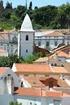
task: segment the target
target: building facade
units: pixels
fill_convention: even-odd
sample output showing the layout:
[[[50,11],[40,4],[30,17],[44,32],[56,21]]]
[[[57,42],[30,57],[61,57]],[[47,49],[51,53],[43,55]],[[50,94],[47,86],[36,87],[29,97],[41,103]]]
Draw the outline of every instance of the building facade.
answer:
[[[5,51],[9,54],[7,55],[17,54],[19,56],[24,57],[22,58],[29,56],[27,55],[31,55],[32,54],[34,50],[34,46],[38,46],[38,47],[51,50],[58,47],[59,46],[64,44],[66,45],[70,44],[70,32],[69,34],[65,33],[63,33],[57,30],[47,31],[41,31],[43,32],[39,31],[37,32],[33,30],[33,28],[32,23],[28,14],[27,13],[22,23],[20,31],[3,32],[0,32],[0,49],[6,50]]]
[[[70,34],[67,35],[67,34],[64,35],[63,33],[56,31],[49,31],[45,32],[36,32],[35,35],[35,42],[36,46],[40,46],[39,47],[47,49],[47,47],[50,51],[51,50],[58,47],[59,45],[63,44],[67,45],[70,44]]]

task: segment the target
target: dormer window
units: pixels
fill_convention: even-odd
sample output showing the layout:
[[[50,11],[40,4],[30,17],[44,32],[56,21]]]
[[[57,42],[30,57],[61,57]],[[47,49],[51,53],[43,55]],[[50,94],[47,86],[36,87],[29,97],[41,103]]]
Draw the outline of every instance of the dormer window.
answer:
[[[26,41],[30,40],[29,39],[28,35],[26,35]]]

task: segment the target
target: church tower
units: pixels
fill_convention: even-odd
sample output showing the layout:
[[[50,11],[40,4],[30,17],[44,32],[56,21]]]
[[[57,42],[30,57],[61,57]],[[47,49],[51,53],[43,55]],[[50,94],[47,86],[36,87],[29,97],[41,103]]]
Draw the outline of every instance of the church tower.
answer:
[[[34,41],[34,36],[35,32],[34,32],[30,18],[28,14],[26,14],[26,15],[21,26],[21,28],[19,32],[18,39],[18,56],[20,56],[24,58],[27,57],[27,56],[32,54],[33,53]]]

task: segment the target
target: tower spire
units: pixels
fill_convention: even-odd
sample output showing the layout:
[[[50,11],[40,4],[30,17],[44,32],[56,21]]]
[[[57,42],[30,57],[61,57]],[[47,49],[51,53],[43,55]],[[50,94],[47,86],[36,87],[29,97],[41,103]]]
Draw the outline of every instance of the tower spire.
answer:
[[[26,1],[26,12],[27,10],[27,0]]]

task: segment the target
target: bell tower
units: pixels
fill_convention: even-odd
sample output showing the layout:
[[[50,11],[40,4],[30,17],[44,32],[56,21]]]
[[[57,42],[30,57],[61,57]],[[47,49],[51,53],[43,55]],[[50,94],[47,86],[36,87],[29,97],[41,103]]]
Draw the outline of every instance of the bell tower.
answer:
[[[27,56],[32,54],[33,53],[34,45],[34,35],[35,33],[33,29],[31,20],[28,14],[27,13],[22,23],[21,28],[19,32],[18,45],[18,55],[24,58],[27,57]]]

